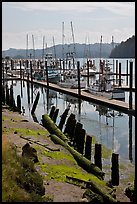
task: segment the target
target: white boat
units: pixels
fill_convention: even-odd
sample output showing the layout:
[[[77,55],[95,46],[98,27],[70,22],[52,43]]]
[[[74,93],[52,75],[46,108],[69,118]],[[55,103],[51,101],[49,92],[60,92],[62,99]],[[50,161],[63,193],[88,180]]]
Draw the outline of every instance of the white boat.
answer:
[[[121,89],[118,89],[114,88],[111,82],[112,82],[112,79],[106,79],[105,76],[101,75],[103,76],[100,76],[100,79],[96,80],[96,82],[87,87],[87,90],[92,94],[99,96],[103,96],[109,99],[125,99],[125,91]]]
[[[89,69],[86,62],[85,64],[84,64],[81,70],[81,76],[85,76],[85,77],[89,75],[90,76],[95,76],[96,72],[96,67],[93,63],[92,65],[92,61],[89,60]]]
[[[78,89],[78,79],[77,72],[75,71],[68,71],[68,73],[64,73],[64,79],[58,82],[58,85],[65,88],[69,88]],[[80,76],[80,88],[85,88],[86,86],[86,82],[83,77]]]

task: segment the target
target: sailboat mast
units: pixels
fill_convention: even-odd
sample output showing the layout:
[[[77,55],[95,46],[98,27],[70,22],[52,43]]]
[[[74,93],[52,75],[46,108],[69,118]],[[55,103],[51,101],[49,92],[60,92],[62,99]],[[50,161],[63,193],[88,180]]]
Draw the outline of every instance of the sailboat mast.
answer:
[[[28,35],[27,33],[26,40],[26,59],[28,59]]]
[[[33,48],[33,57],[35,61],[35,49],[34,40],[34,36],[32,35]]]
[[[42,56],[43,62],[44,60],[44,48],[45,40],[45,36],[43,36],[43,45]]]
[[[75,45],[75,41],[73,27],[72,22],[71,20],[71,24],[72,36],[74,48],[74,55],[76,58],[76,52]],[[74,61],[74,57],[73,60],[73,68],[75,68]]]
[[[56,53],[55,44],[54,35],[53,38],[53,45],[55,58],[55,64],[57,60],[56,59]]]
[[[113,86],[114,84],[114,56],[113,58]],[[112,49],[114,49],[114,37],[112,35]]]

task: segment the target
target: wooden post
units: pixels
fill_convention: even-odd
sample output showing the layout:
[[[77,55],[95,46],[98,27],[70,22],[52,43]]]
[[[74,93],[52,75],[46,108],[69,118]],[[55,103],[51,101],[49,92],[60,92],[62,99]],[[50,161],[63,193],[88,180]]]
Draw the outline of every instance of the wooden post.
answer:
[[[2,86],[2,101],[5,106],[5,88],[3,84]]]
[[[89,86],[89,61],[87,59],[87,86]]]
[[[37,94],[37,95],[32,108],[31,113],[33,115],[37,106],[39,100],[40,94],[39,90]]]
[[[129,159],[132,163],[133,160],[132,155],[132,115],[129,115]]]
[[[86,137],[85,152],[85,155],[84,155],[87,159],[91,160],[91,155],[92,147],[91,149],[92,145],[92,137],[88,135]]]
[[[51,109],[50,114],[49,112],[49,117],[52,119],[56,108],[54,107],[56,106],[52,106]]]
[[[64,134],[67,133],[69,134],[70,132],[71,126],[73,123],[71,122],[75,119],[75,115],[72,113],[71,113],[67,120],[65,129],[64,130]]]
[[[116,60],[116,85],[118,82],[118,60]]]
[[[46,73],[47,85],[47,89],[49,86],[48,73],[47,61],[45,61]]]
[[[14,107],[14,103],[13,92],[13,86],[11,84],[10,88],[10,92],[9,101],[9,105],[12,107]]]
[[[119,164],[118,157],[119,155],[115,153],[112,153],[112,164],[111,173],[112,185],[117,186],[119,185]]]
[[[9,89],[7,83],[6,86],[6,104],[9,105]]]
[[[83,156],[84,150],[84,145],[86,132],[85,129],[81,129],[79,133],[79,135],[77,139],[77,148],[78,152],[82,154]]]
[[[101,154],[102,156],[101,148],[101,144],[95,144],[95,156],[94,154],[95,165],[98,166],[102,171],[102,167]]]
[[[71,108],[66,108],[62,115],[61,116],[60,122],[58,127],[59,127],[61,131],[62,129],[64,124],[67,116],[70,109]]]
[[[77,147],[78,139],[80,132],[83,126],[84,125],[79,122],[77,122],[75,129],[74,135],[74,139],[73,143],[74,147]]]
[[[21,99],[20,95],[17,95],[17,107],[19,112],[21,113]]]
[[[130,61],[130,78],[129,91],[129,109],[132,109],[132,86],[133,82],[132,84],[133,74],[133,63],[134,62]]]
[[[56,121],[59,111],[59,109],[56,109],[53,116],[52,120],[53,120],[55,124],[56,122]]]
[[[22,63],[20,59],[20,78],[22,78],[22,67],[21,69]]]
[[[128,85],[128,59],[127,61],[127,77],[126,80],[127,78],[126,82],[127,87]]]
[[[119,63],[119,86],[121,86],[121,63]]]
[[[81,62],[77,61],[77,65],[78,79],[78,96],[80,97],[81,96],[81,92],[80,81],[80,63]]]
[[[31,79],[31,83],[33,81],[32,70],[32,61],[30,59],[30,71]]]

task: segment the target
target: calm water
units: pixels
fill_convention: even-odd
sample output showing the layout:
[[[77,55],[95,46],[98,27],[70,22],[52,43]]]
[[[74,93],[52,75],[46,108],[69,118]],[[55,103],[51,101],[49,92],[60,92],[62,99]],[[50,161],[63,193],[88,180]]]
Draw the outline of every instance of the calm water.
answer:
[[[119,154],[121,159],[132,161],[134,164],[135,160],[135,116],[129,116],[126,114],[115,110],[111,110],[106,107],[104,107],[85,101],[81,101],[81,105],[76,98],[51,90],[49,90],[49,94],[47,98],[47,89],[40,86],[29,84],[29,89],[27,89],[27,83],[19,81],[8,81],[9,86],[13,83],[13,87],[15,102],[18,94],[21,95],[21,102],[25,109],[25,114],[24,112],[25,117],[29,120],[34,120],[31,115],[31,111],[34,100],[38,91],[40,92],[40,96],[37,108],[35,112],[36,117],[37,121],[41,124],[42,115],[50,112],[51,107],[54,105],[59,109],[59,114],[56,123],[58,125],[60,121],[60,116],[69,105],[70,107],[69,116],[71,112],[76,115],[76,119],[83,124],[83,128],[85,129],[87,134],[92,135],[96,137],[97,142],[102,144],[109,148],[114,152]],[[128,101],[128,93],[127,91],[125,100]],[[135,101],[135,94],[133,94],[133,105]],[[132,144],[129,145],[129,142],[132,138]],[[29,91],[30,98],[27,96]],[[124,63],[122,63],[123,68],[124,70]],[[122,61],[125,62],[125,60]]]

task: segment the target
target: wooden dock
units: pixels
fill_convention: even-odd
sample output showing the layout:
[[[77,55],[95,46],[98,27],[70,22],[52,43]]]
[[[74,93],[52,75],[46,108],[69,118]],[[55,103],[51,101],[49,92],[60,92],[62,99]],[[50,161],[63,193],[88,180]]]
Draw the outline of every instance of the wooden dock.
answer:
[[[32,82],[35,84],[46,87],[47,88],[52,89],[58,92],[61,92],[65,94],[69,94],[70,95],[81,99],[87,101],[92,102],[97,104],[106,106],[113,109],[121,111],[127,114],[131,114],[131,115],[135,116],[135,105],[132,105],[132,109],[129,109],[129,103],[123,102],[125,101],[116,100],[112,99],[110,100],[102,96],[93,95],[93,94],[86,92],[83,88],[80,92],[82,93],[79,95],[78,89],[72,89],[60,87],[59,85],[51,83],[50,82],[48,87],[46,81],[38,81],[33,79],[33,81],[31,81],[29,78],[29,82]],[[8,80],[12,80],[12,79],[16,80],[20,80],[19,76],[15,77],[15,76],[10,77],[12,78],[8,78]],[[20,79],[23,80],[28,81],[28,80],[25,76],[24,79]]]

